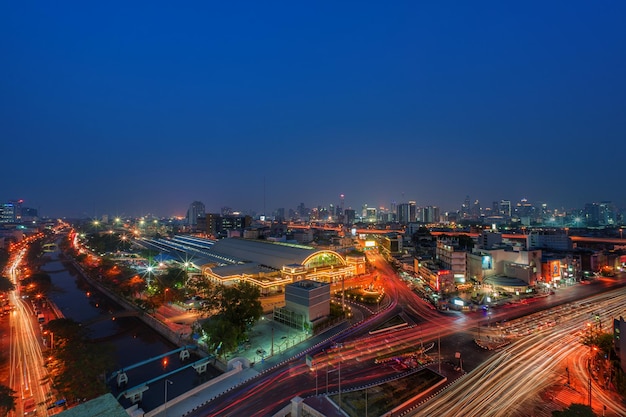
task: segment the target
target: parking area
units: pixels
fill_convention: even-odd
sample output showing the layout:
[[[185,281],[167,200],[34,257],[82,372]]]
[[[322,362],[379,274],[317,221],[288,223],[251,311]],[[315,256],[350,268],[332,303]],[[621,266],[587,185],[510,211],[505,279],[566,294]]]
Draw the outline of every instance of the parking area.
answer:
[[[280,353],[307,339],[307,334],[303,331],[291,328],[281,323],[275,322],[271,319],[271,314],[262,317],[253,328],[249,335],[249,340],[241,346],[238,350],[227,358],[242,356],[255,363],[264,361],[267,358]]]

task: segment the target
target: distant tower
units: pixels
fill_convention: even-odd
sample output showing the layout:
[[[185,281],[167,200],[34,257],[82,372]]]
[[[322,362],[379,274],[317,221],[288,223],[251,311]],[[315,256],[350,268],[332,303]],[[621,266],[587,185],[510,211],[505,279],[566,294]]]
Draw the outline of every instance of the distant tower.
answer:
[[[190,206],[187,212],[187,223],[191,226],[196,226],[198,222],[198,217],[205,217],[205,206],[202,202],[198,201],[194,201]]]
[[[466,219],[470,217],[470,199],[469,195],[467,195],[461,207],[461,218],[462,218]]]

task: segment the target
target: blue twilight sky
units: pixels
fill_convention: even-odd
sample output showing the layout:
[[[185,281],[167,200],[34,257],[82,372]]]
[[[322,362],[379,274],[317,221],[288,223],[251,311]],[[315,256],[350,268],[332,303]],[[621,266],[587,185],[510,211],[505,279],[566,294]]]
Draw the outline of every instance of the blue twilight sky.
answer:
[[[3,173],[0,177],[0,201],[20,198],[46,216],[154,215],[184,215],[192,200],[201,200],[210,212],[226,206],[241,210],[271,213],[275,208],[337,204],[343,192],[346,207],[389,206],[391,201],[441,206],[442,211],[458,209],[466,195],[486,206],[499,199],[545,201],[552,207],[579,207],[588,202],[607,200],[626,207],[624,162],[626,150],[626,2],[620,1],[428,1],[337,1],[103,2],[81,1],[4,1],[0,6],[0,131]]]

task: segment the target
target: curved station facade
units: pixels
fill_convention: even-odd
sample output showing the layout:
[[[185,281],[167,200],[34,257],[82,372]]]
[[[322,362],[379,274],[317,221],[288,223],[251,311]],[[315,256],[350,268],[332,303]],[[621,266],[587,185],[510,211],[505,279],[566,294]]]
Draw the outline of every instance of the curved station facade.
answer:
[[[285,285],[304,279],[330,283],[338,282],[346,278],[365,273],[365,257],[361,254],[349,254],[344,256],[336,251],[325,249],[319,249],[309,246],[280,242],[234,238],[227,238],[215,242],[210,249],[211,253],[219,256],[238,261],[230,264],[211,262],[201,266],[202,275],[216,282],[228,285],[240,281],[247,281],[261,288],[262,293],[266,293],[283,290]]]

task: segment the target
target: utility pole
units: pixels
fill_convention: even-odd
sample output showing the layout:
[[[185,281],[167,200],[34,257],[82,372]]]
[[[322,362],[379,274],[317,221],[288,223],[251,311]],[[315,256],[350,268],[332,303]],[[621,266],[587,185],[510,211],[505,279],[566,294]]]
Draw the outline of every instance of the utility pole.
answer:
[[[438,368],[440,375],[441,373],[441,358],[440,341],[440,334],[438,331]]]
[[[591,374],[589,374],[589,409],[590,407],[593,411],[593,407],[591,407]]]

